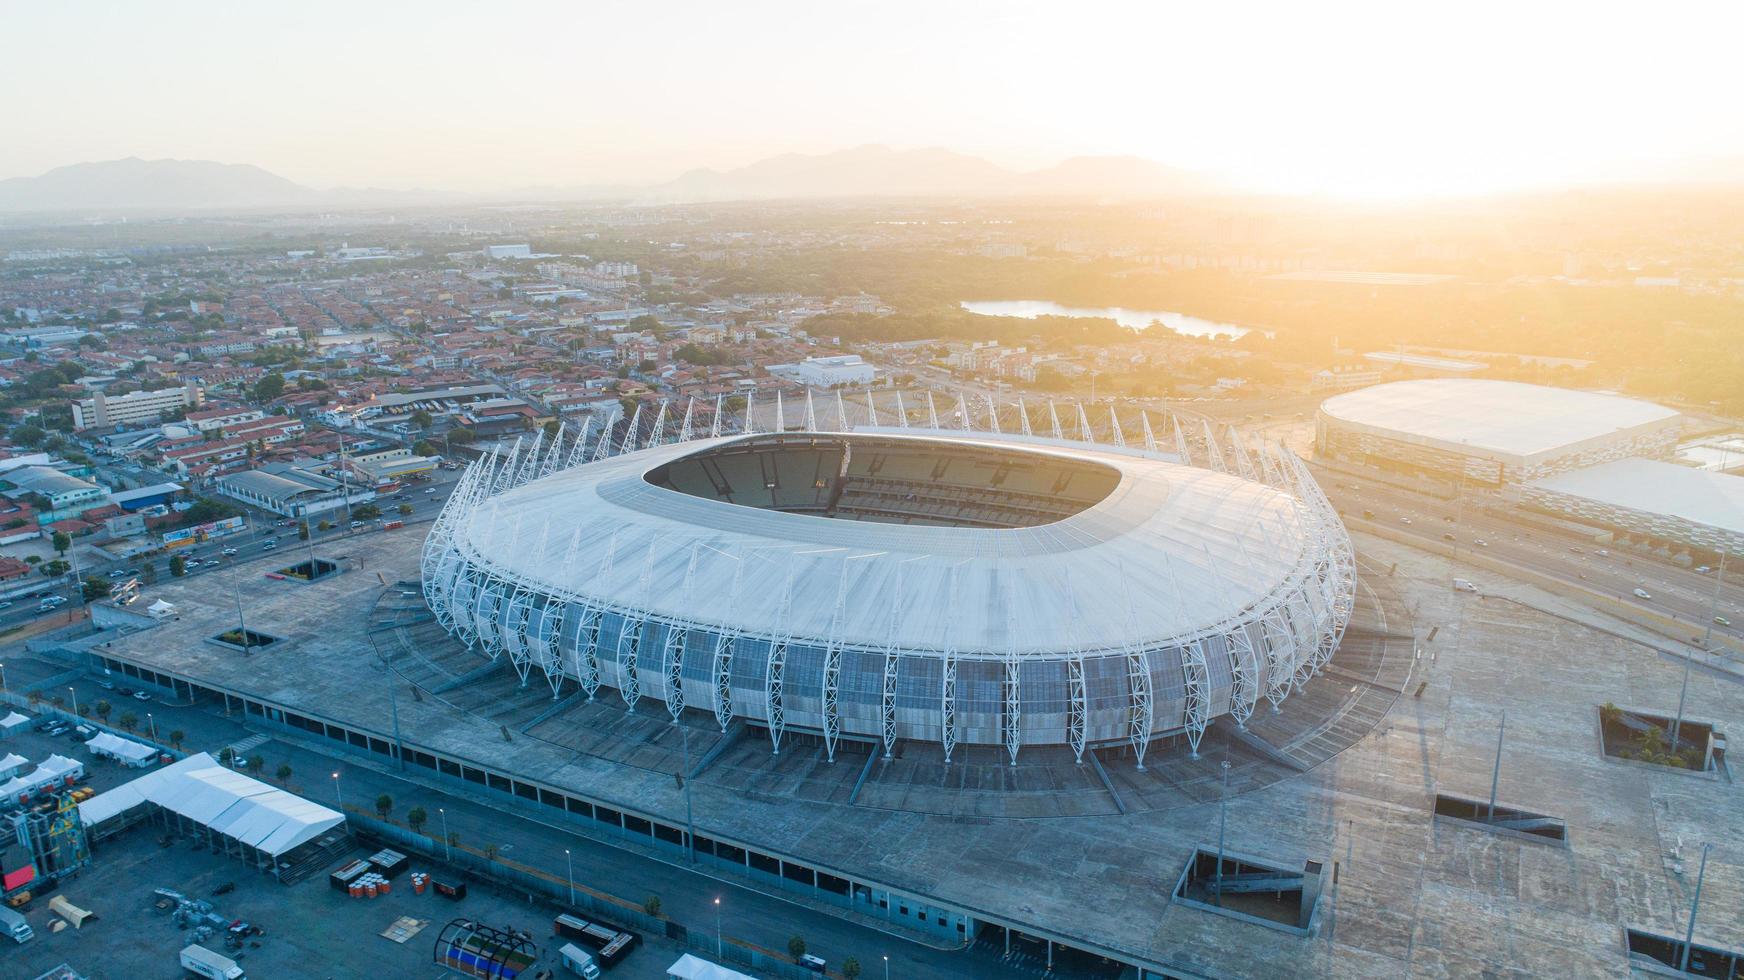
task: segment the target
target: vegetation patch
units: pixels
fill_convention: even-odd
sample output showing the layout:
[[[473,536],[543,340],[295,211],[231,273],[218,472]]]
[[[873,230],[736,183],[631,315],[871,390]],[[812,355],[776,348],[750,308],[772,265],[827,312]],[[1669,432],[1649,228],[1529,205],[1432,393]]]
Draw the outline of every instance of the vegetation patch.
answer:
[[[325,559],[313,558],[277,570],[276,574],[286,578],[309,582],[317,580],[338,571],[338,564]]]
[[[279,637],[250,629],[246,630],[237,628],[229,630],[211,638],[213,642],[240,650],[260,650],[280,642]]]
[[[1708,749],[1714,733],[1711,725],[1686,719],[1680,725],[1676,745],[1672,744],[1671,731],[1674,719],[1642,712],[1626,710],[1608,702],[1599,708],[1602,751],[1607,757],[1697,772],[1713,768]]]

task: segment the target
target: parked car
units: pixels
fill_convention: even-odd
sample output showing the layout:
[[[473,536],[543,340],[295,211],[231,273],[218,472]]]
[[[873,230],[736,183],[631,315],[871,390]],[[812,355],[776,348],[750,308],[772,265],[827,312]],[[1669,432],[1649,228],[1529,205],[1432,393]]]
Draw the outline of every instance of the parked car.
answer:
[[[352,520],[349,524],[349,528],[353,530],[361,528],[366,526],[366,522],[361,520]]]
[[[1413,523],[1410,517],[1401,516],[1399,519],[1400,524],[1409,525]]]
[[[108,691],[112,691],[116,690],[116,685],[110,681],[105,680],[99,682],[99,686],[103,689]]]
[[[1633,588],[1633,594],[1638,598],[1645,600],[1651,600],[1652,596],[1645,590],[1641,588]]]
[[[143,702],[151,702],[152,696],[147,692],[142,690],[134,693],[132,696],[134,699]]]

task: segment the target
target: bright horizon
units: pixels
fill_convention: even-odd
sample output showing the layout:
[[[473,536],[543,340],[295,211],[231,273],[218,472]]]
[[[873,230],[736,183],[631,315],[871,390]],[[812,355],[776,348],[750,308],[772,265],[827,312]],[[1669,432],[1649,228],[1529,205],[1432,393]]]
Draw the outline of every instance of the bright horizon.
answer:
[[[1721,3],[1688,3],[1654,18],[1580,4],[1410,5],[1224,5],[1214,9],[1082,4],[1069,9],[1008,3],[672,4],[524,4],[498,10],[451,3],[299,5],[294,22],[274,8],[199,2],[171,6],[113,3],[12,5],[5,16],[15,44],[0,67],[0,85],[17,94],[1,114],[0,177],[32,176],[65,164],[134,156],[251,163],[306,185],[492,191],[538,186],[659,183],[698,166],[725,170],[783,152],[823,153],[875,142],[901,149],[940,146],[1025,171],[1082,155],[1132,155],[1203,173],[1251,191],[1386,198],[1564,187],[1604,181],[1744,178],[1744,114],[1735,110],[1744,75],[1730,46],[1744,31],[1744,7]]]

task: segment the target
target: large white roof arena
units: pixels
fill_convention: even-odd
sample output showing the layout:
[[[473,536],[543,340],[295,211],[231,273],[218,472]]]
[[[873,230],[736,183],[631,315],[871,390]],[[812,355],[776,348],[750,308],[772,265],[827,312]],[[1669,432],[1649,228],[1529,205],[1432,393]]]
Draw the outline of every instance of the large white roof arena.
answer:
[[[1131,742],[1139,757],[1152,737],[1185,733],[1195,748],[1207,722],[1223,713],[1244,721],[1262,696],[1276,703],[1331,656],[1351,609],[1355,572],[1347,535],[1299,460],[1280,450],[1206,438],[1199,467],[1159,451],[989,433],[875,429],[726,436],[641,448],[615,456],[562,442],[470,467],[425,545],[425,592],[439,621],[464,641],[509,659],[524,676],[539,667],[554,687],[611,688],[631,707],[644,698],[714,714],[723,727],[737,717],[767,729],[777,748],[788,730],[821,736],[831,755],[839,737],[930,742],[1004,745],[1015,761],[1021,745]]]
[[[1557,455],[1637,429],[1674,424],[1679,413],[1662,406],[1630,398],[1498,380],[1472,379],[1422,379],[1387,383],[1331,397],[1323,402],[1319,411],[1347,428],[1360,429],[1390,438],[1458,451],[1481,452],[1524,466],[1544,456]]]

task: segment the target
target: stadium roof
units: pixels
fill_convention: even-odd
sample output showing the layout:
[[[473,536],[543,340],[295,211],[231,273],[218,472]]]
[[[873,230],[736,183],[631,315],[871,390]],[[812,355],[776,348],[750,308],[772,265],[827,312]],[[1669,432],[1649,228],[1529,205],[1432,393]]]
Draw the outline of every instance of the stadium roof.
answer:
[[[1368,429],[1384,436],[1524,458],[1554,453],[1621,432],[1676,420],[1677,411],[1636,399],[1505,381],[1477,379],[1425,379],[1388,383],[1330,397],[1320,405],[1322,414],[1351,426]]]
[[[1634,458],[1619,460],[1564,473],[1534,482],[1535,488],[1581,497],[1611,506],[1677,517],[1694,523],[1744,535],[1744,478],[1660,461]]]
[[[899,435],[886,429],[877,437],[990,445],[1101,463],[1119,471],[1120,481],[1106,498],[1071,516],[1042,526],[998,528],[919,526],[827,519],[706,499],[651,485],[643,475],[664,463],[744,436],[670,445],[591,463],[507,491],[489,500],[458,533],[496,574],[668,618],[880,648],[889,642],[924,648],[946,644],[966,655],[1035,651],[1120,649],[1126,643],[1195,635],[1240,614],[1313,565],[1312,537],[1292,496],[1257,482],[1099,445],[1064,447],[995,434]]]

